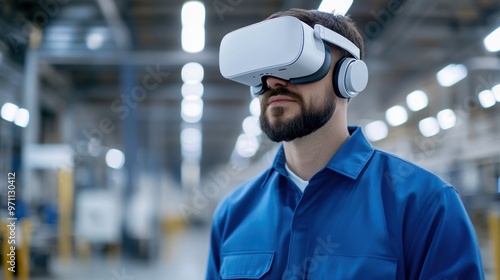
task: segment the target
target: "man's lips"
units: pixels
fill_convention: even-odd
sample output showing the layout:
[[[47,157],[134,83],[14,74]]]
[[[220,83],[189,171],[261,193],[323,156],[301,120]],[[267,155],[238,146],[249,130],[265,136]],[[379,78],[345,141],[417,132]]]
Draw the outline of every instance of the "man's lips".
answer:
[[[268,105],[275,103],[275,104],[285,102],[295,102],[295,99],[292,98],[287,96],[281,95],[276,95],[278,96],[273,96],[269,98],[268,103]]]

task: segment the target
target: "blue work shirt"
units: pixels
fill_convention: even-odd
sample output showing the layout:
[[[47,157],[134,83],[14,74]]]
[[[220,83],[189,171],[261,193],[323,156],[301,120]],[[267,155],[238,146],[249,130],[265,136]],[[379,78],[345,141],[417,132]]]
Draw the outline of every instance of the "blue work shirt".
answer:
[[[303,194],[287,176],[283,146],[279,149],[272,167],[261,175],[235,190],[220,203],[214,215],[211,237],[211,246],[206,279],[309,279],[313,280],[328,279],[468,279],[484,279],[478,244],[473,227],[455,189],[437,176],[407,161],[372,147],[365,138],[360,128],[349,127],[350,137],[340,148],[324,168],[313,175]]]

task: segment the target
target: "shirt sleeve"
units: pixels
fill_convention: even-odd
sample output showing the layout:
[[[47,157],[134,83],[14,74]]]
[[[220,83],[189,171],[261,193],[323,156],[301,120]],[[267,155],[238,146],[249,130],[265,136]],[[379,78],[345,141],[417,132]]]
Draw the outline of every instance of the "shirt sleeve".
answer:
[[[220,215],[222,211],[220,206],[216,209],[212,223],[211,233],[210,240],[210,247],[208,261],[206,276],[206,280],[217,280],[221,279],[220,276],[220,270],[221,260],[220,254],[221,234],[221,230],[220,226],[221,222],[221,215]]]
[[[409,231],[408,243],[410,247],[405,252],[405,271],[407,279],[484,279],[484,275],[479,248],[475,232],[463,205],[456,191],[449,186],[434,194],[427,202],[418,217],[413,220],[415,224],[408,227]]]

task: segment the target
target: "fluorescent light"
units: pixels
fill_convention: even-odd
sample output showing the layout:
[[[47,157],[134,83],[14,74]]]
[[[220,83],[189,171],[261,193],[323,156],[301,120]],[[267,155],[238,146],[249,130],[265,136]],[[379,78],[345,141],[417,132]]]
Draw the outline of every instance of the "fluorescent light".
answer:
[[[252,136],[245,134],[241,134],[238,138],[236,145],[236,152],[242,157],[246,158],[251,157],[255,155],[259,148],[259,143],[258,139],[254,136]]]
[[[366,134],[369,140],[374,141],[378,141],[383,139],[387,137],[388,133],[388,128],[385,122],[378,120],[367,124],[365,128]]]
[[[255,116],[250,116],[246,118],[245,118],[242,124],[242,127],[245,134],[252,136],[258,136],[262,133],[259,122],[259,117]]]
[[[202,144],[202,134],[200,130],[201,129],[189,127],[191,128],[184,128],[181,132],[180,139],[181,137],[181,144],[182,154],[183,158],[193,161],[197,161],[201,158]]]
[[[260,105],[260,101],[258,97],[254,97],[251,102],[249,106],[249,108],[251,115],[256,116],[260,116],[261,110]]]
[[[184,83],[181,88],[181,92],[183,97],[185,98],[194,97],[201,98],[203,95],[204,91],[204,87],[202,83],[196,82],[187,82],[189,83]]]
[[[428,105],[428,98],[425,92],[424,92],[420,90],[417,90],[407,95],[406,100],[407,105],[410,110],[413,111],[418,111],[424,108]]]
[[[15,120],[17,109],[18,111],[18,106],[12,103],[6,103],[2,106],[1,111],[1,118],[2,118],[7,121],[12,122]]]
[[[19,108],[16,113],[16,115],[14,121],[15,124],[21,127],[27,127],[28,123],[29,123],[30,117],[29,111],[23,108]]]
[[[104,39],[104,37],[102,33],[98,32],[92,32],[87,36],[86,41],[87,47],[92,50],[98,49],[99,48],[103,45]]]
[[[326,12],[330,13],[334,11],[337,14],[345,15],[353,3],[353,0],[323,0],[320,5],[318,9],[318,11]]]
[[[201,131],[197,128],[184,128],[181,132],[181,144],[189,148],[194,147],[201,145],[202,139],[202,135]]]
[[[495,98],[497,102],[500,102],[500,84],[497,85],[492,88],[492,92],[494,93]]]
[[[182,8],[181,14],[182,26],[182,32],[181,37],[182,47],[184,51],[192,53],[196,53],[202,51],[205,45],[205,30],[204,26],[205,22],[205,7],[203,3],[196,1],[189,1],[184,4]]]
[[[446,130],[455,126],[456,122],[456,116],[453,110],[449,109],[445,109],[437,113],[437,120],[439,125],[441,129]]]
[[[183,4],[181,12],[181,17],[182,25],[185,26],[203,26],[205,23],[205,7],[203,3],[198,1],[190,1]]]
[[[500,50],[500,27],[499,27],[491,33],[484,39],[483,43],[486,49],[490,52],[496,52]]]
[[[464,65],[460,64],[451,64],[440,70],[437,74],[437,78],[440,85],[444,87],[449,87],[460,81],[466,77],[468,73],[467,69]]]
[[[203,113],[203,102],[200,98],[194,97],[188,97],[190,98],[185,98],[182,100],[181,107],[181,116],[183,120],[189,123],[195,123],[201,120]]]
[[[480,103],[483,108],[488,108],[494,106],[496,102],[496,99],[494,93],[490,90],[484,90],[478,94],[478,98]]]
[[[431,117],[424,119],[419,122],[419,129],[422,135],[426,137],[430,137],[435,135],[439,133],[440,129],[438,121],[434,117]]]
[[[199,52],[203,50],[205,45],[205,30],[204,26],[184,26],[182,29],[182,47],[184,51],[191,53],[195,53]]]
[[[183,82],[187,83],[190,82],[194,82],[201,83],[204,77],[204,70],[202,65],[198,63],[194,62],[191,62],[184,65],[181,71],[181,75]]]
[[[125,157],[124,153],[119,150],[115,149],[110,149],[106,154],[105,161],[106,159],[106,164],[110,167],[116,169],[121,169],[123,166],[125,162]]]
[[[392,126],[398,126],[404,123],[408,120],[408,115],[406,110],[401,106],[397,105],[398,106],[394,106],[387,110],[385,115],[386,117],[387,122]]]

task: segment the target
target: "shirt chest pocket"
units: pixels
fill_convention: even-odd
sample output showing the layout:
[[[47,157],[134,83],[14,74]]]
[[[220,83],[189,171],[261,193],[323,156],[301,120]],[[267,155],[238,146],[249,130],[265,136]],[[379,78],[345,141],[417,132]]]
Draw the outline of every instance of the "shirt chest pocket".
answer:
[[[397,260],[392,258],[367,256],[359,257],[333,255],[322,261],[318,260],[315,267],[312,262],[309,271],[310,279],[327,280],[362,280],[366,279],[377,280],[385,280],[396,279],[397,275]]]
[[[239,252],[224,254],[222,262],[220,272],[221,279],[264,279],[264,275],[270,270],[274,257],[274,252],[268,251],[254,251],[250,252]]]

